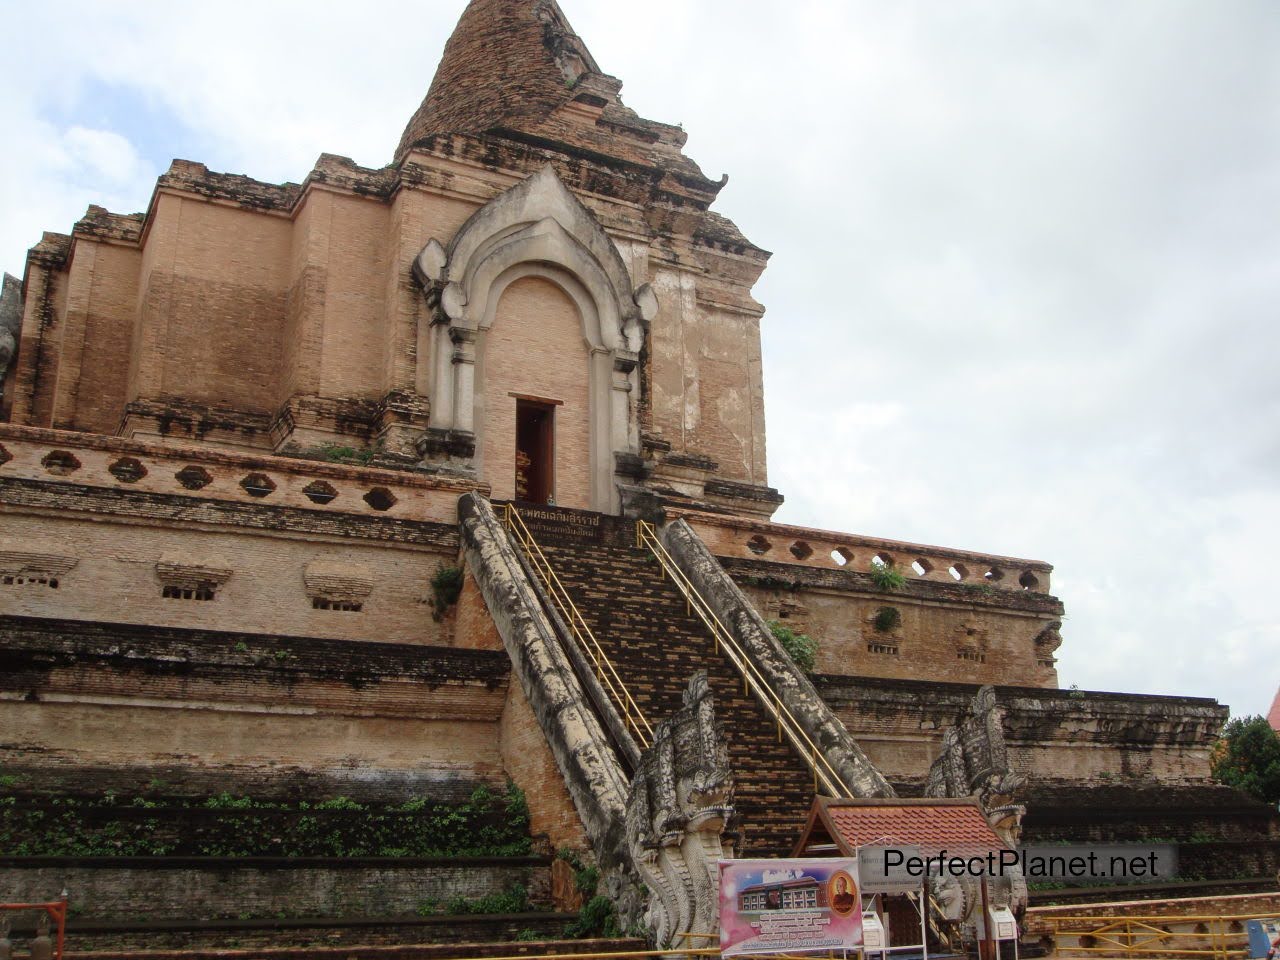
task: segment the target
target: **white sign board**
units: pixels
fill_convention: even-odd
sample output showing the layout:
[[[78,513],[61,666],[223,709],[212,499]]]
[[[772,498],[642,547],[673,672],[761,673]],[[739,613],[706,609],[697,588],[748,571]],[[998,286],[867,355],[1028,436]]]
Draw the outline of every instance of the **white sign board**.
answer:
[[[885,931],[877,914],[864,912],[862,916],[863,937],[864,949],[869,951],[874,950],[882,950],[886,947],[885,938]]]
[[[918,868],[914,874],[908,872],[907,865],[914,862],[918,866],[921,862],[921,852],[919,846],[911,845],[860,846],[857,851],[859,879],[863,894],[901,894],[918,892],[922,882],[922,872]]]
[[[1016,921],[1011,911],[1006,907],[994,907],[989,909],[991,939],[1003,941],[1017,939],[1017,928]],[[980,936],[986,936],[985,929],[979,931]]]

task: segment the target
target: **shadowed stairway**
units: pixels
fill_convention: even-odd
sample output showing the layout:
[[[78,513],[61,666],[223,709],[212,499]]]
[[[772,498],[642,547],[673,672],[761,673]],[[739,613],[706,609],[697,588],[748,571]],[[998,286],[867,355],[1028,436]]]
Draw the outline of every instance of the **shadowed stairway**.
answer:
[[[525,522],[650,723],[655,725],[680,707],[682,693],[694,671],[706,669],[715,698],[715,709],[723,728],[735,781],[735,806],[742,820],[743,842],[736,855],[761,857],[788,856],[803,827],[814,795],[812,772],[788,744],[779,741],[777,727],[755,697],[744,694],[743,680],[729,660],[716,651],[712,636],[698,617],[687,611],[685,599],[646,548],[636,546],[634,523],[618,517],[540,508],[521,508]]]

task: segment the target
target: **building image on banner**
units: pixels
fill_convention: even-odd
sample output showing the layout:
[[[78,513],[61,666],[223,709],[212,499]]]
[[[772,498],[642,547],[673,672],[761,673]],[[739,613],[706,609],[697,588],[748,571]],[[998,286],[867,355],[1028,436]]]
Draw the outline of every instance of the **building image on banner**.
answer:
[[[737,860],[720,862],[720,943],[723,956],[859,949],[863,941],[856,859],[849,858],[789,860]]]

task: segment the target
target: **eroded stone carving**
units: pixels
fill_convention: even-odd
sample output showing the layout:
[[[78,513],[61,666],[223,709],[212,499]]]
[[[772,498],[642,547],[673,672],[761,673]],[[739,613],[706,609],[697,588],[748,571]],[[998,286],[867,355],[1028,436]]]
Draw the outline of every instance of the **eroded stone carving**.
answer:
[[[1021,839],[1021,822],[1026,807],[1013,802],[1015,793],[1025,782],[1025,778],[1012,769],[1003,730],[1004,709],[998,705],[994,686],[986,685],[980,689],[957,724],[944,732],[942,752],[930,767],[925,792],[928,797],[971,797],[976,799],[996,835],[1009,846],[1016,847]],[[981,893],[977,879],[940,878],[929,882],[931,894],[944,918],[954,924],[966,940],[975,939],[975,923],[981,910]],[[991,906],[1007,906],[1020,914],[1027,904],[1027,886],[1017,867],[987,883]]]
[[[726,747],[714,713],[713,697],[704,670],[692,676],[679,710],[656,728],[652,744],[643,753],[628,794],[625,823],[626,842],[632,859],[651,896],[644,920],[660,945],[669,945],[673,934],[681,930],[718,931],[718,859],[732,856],[733,786]]]
[[[1043,660],[1050,659],[1063,642],[1060,631],[1062,625],[1061,621],[1052,621],[1033,639],[1037,658]]]
[[[3,286],[0,295],[0,381],[2,381],[17,349],[17,342],[20,335],[22,302],[21,283],[18,278],[6,273],[3,277]]]

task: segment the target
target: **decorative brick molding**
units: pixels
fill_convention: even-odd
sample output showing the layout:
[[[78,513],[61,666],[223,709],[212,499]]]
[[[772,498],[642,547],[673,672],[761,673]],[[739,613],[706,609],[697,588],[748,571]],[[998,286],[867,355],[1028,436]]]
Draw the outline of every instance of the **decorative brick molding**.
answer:
[[[1049,595],[1052,566],[1044,561],[981,553],[784,524],[668,506],[668,515],[682,516],[716,556],[728,558],[761,559],[777,563],[852,573],[875,574],[878,569],[889,568],[910,582],[922,581],[969,588],[977,598],[1015,594]]]
[[[61,578],[78,564],[78,558],[59,553],[36,549],[30,544],[21,544],[7,538],[0,541],[0,585],[23,585],[28,584],[43,585],[57,589]]]
[[[329,561],[313,561],[306,566],[303,576],[307,596],[317,609],[331,609],[351,611],[358,611],[372,592],[374,585],[374,577],[367,567],[358,564]]]
[[[223,558],[216,557],[194,558],[179,553],[165,553],[155,565],[156,575],[162,586],[163,596],[173,599],[212,600],[221,586],[232,576],[233,571]]]

